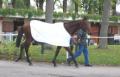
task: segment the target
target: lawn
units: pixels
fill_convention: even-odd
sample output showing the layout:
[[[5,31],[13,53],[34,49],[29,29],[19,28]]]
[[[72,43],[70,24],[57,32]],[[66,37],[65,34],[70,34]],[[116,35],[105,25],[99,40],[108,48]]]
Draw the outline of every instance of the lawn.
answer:
[[[109,45],[107,49],[98,49],[97,46],[94,46],[92,45],[88,47],[89,49],[89,51],[90,63],[94,65],[100,65],[115,66],[120,66],[120,45]],[[48,50],[46,48],[44,54],[41,54],[40,48],[42,47],[39,45],[31,45],[30,49],[30,53],[29,53],[32,60],[33,61],[42,62],[40,61],[51,62],[52,60],[52,59],[54,56],[55,51],[56,47],[54,46],[53,45],[51,50]],[[0,46],[0,59],[14,60],[18,55],[19,53],[19,49],[17,48],[15,48],[15,43],[1,43]],[[60,63],[66,62],[66,51],[62,48],[61,52],[60,53],[57,58],[57,62]],[[81,54],[81,56],[77,58],[77,61],[81,64],[85,63],[84,62],[83,54]]]
[[[98,48],[94,46],[90,46],[89,48],[90,52],[89,51],[90,57],[90,61],[92,64],[101,65],[111,65],[115,66],[120,65],[120,58],[119,60],[120,56],[120,45],[109,45],[107,49],[98,49]]]

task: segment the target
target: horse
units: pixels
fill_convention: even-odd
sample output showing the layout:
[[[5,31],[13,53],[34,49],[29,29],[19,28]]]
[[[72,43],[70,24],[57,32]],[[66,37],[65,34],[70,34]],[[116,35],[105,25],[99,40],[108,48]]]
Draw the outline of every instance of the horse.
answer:
[[[18,35],[16,40],[16,44],[18,48],[20,46],[20,54],[18,58],[17,57],[16,62],[20,60],[22,56],[23,50],[24,49],[25,49],[26,57],[26,59],[30,66],[31,64],[32,66],[32,63],[30,59],[29,60],[29,56],[28,53],[31,42],[34,40],[31,33],[31,31],[30,27],[31,29],[30,25],[31,21],[32,21],[34,20],[28,21],[30,20],[24,20],[24,25],[22,26],[21,27],[18,31]],[[79,20],[77,20],[66,22],[63,23],[64,28],[70,36],[74,35],[79,29],[82,29],[88,32],[90,32],[91,28],[90,24],[87,20],[83,19]],[[62,47],[66,49],[67,52],[68,50],[68,52],[73,59],[73,61],[76,67],[78,67],[77,61],[74,59],[73,54],[70,49],[70,46],[57,46],[55,54],[53,59],[52,62],[55,68],[56,64],[56,59],[60,51],[60,50]],[[20,45],[21,40],[22,36],[23,36],[23,33],[25,37],[23,38],[25,38],[24,42]]]

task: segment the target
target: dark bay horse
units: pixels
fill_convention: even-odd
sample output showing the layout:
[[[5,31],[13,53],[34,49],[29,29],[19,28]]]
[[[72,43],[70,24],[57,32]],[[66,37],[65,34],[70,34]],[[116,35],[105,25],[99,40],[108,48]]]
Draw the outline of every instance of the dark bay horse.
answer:
[[[18,30],[18,34],[16,42],[17,45],[18,43],[17,47],[18,45],[19,47],[21,39],[24,33],[25,37],[25,41],[21,44],[20,48],[20,54],[18,58],[15,60],[18,61],[21,59],[23,51],[24,48],[25,50],[27,62],[30,64],[28,65],[32,65],[32,64],[29,58],[28,52],[30,45],[33,40],[31,33],[30,25],[30,21],[26,20],[25,22],[24,20],[24,25]],[[66,30],[71,36],[75,34],[74,33],[80,29],[83,29],[87,31],[88,32],[90,32],[90,27],[91,29],[89,22],[87,20],[83,19],[81,20],[72,21],[64,23],[64,27]],[[58,55],[60,50],[62,47],[63,46],[57,46],[57,47],[54,58],[53,58],[52,62],[54,65],[55,67],[56,65],[56,59]],[[70,49],[70,47],[64,47],[68,52],[70,55],[71,57],[72,55],[73,61],[76,67],[78,67],[77,61],[75,60],[72,53]]]

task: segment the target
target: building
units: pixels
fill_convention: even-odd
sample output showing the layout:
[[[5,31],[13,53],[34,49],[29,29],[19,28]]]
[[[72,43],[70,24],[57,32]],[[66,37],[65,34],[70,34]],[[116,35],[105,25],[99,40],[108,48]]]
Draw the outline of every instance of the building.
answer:
[[[108,36],[106,38],[108,37],[108,42],[110,42],[114,41],[114,36],[116,34],[120,35],[120,23],[112,22],[109,23],[108,32]],[[97,36],[99,38],[91,38],[97,43],[99,43],[99,39],[100,31],[100,25],[101,27],[100,22],[91,22],[92,28],[92,36]],[[109,38],[109,37],[113,37],[113,38]]]

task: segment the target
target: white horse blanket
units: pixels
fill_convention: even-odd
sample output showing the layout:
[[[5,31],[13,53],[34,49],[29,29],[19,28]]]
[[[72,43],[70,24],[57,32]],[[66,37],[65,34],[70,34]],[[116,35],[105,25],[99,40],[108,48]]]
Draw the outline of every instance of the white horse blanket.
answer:
[[[70,35],[66,30],[64,27],[62,22],[51,24],[53,23],[48,23],[36,20],[31,20],[30,23],[31,32],[33,39],[39,42],[42,42],[57,46],[62,46],[66,47],[70,46],[70,40],[71,36]]]

